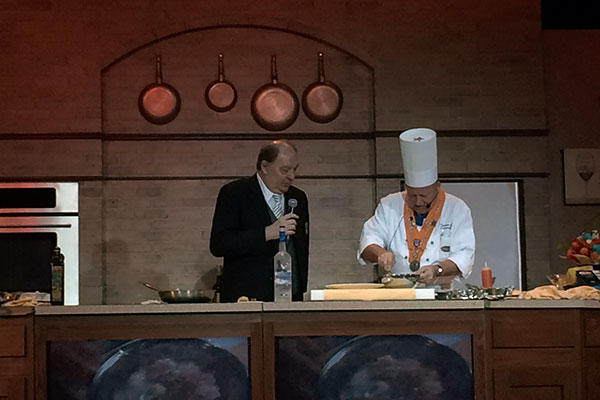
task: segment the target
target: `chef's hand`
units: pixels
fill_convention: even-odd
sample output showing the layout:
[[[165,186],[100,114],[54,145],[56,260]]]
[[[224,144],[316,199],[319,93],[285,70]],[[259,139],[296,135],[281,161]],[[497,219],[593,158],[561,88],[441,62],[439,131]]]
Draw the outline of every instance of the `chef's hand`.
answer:
[[[387,251],[382,251],[377,257],[377,264],[386,271],[391,271],[395,263],[395,258],[393,252]]]
[[[438,275],[438,265],[424,265],[415,272],[415,275],[417,275],[417,281],[426,285],[431,285],[435,283],[440,275]]]
[[[452,281],[455,276],[461,274],[453,260],[441,260],[438,264],[430,265],[424,265],[414,273],[418,276],[417,281],[425,285],[438,285],[443,289],[447,289],[451,288]],[[442,274],[438,273],[440,266],[442,269]]]
[[[294,235],[296,230],[297,221],[296,221],[299,217],[297,214],[289,213],[282,216],[272,224],[266,227],[265,228],[265,238],[267,241],[274,240],[279,238],[279,229],[281,225],[285,227],[286,236]]]

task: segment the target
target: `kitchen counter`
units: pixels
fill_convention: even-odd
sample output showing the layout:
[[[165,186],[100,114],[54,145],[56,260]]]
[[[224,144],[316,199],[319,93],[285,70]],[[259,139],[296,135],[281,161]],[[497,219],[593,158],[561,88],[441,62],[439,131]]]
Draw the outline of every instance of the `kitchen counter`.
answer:
[[[24,368],[0,383],[15,388],[26,387],[27,396],[18,398],[47,398],[47,368],[53,368],[52,362],[62,364],[64,360],[48,359],[48,355],[61,355],[50,351],[53,346],[70,344],[83,347],[71,349],[76,354],[94,343],[101,347],[117,340],[208,338],[239,339],[249,344],[247,354],[249,358],[252,399],[275,399],[277,343],[294,342],[293,349],[300,349],[312,343],[310,338],[329,338],[362,336],[443,335],[460,335],[471,338],[472,369],[476,399],[533,398],[581,399],[596,391],[596,382],[600,381],[600,310],[600,300],[530,300],[506,299],[499,300],[312,301],[287,303],[259,302],[232,303],[97,305],[20,307],[0,310],[0,330],[12,338],[5,343],[21,343],[26,352],[7,349],[13,357],[21,357]],[[15,340],[16,335],[25,335],[25,339]]]
[[[535,308],[550,309],[559,308],[582,309],[593,309],[600,308],[600,301],[594,300],[536,300],[507,299],[494,301],[484,300],[415,300],[393,301],[312,301],[285,303],[263,302],[223,303],[218,304],[210,303],[181,304],[115,305],[46,306],[35,307],[35,314],[39,316],[58,315],[154,314],[233,313],[290,312],[352,311],[415,311],[466,310],[501,309],[528,309]],[[4,312],[17,313],[22,313],[27,311],[17,309]]]
[[[25,306],[23,307],[4,307],[0,308],[0,317],[14,317],[23,316],[27,315],[32,314],[36,311],[35,310],[34,308],[29,306]]]
[[[128,314],[178,314],[201,313],[245,313],[268,312],[304,312],[327,311],[379,311],[424,310],[471,309],[483,309],[486,301],[478,300],[412,300],[408,301],[335,301],[278,303],[270,302],[224,303],[218,304],[208,303],[186,304],[114,305],[49,306],[35,307],[36,316],[83,315]]]

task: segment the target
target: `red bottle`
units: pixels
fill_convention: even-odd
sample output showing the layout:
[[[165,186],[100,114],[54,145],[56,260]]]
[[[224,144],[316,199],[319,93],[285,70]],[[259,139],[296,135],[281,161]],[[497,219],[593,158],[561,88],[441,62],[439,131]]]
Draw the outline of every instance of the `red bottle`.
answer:
[[[492,272],[490,268],[489,269],[486,262],[485,265],[482,269],[481,272],[481,284],[482,288],[491,288],[493,284],[493,281]]]

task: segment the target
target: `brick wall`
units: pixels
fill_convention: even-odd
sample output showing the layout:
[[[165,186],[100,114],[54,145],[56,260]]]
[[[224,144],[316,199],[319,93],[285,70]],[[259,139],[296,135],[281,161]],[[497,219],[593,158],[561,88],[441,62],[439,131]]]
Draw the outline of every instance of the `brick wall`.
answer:
[[[76,180],[81,182],[81,303],[132,303],[155,296],[137,282],[142,279],[162,285],[180,285],[192,281],[200,287],[210,287],[218,261],[208,253],[208,235],[217,189],[228,180],[253,173],[256,153],[264,133],[249,116],[249,98],[258,85],[268,80],[268,53],[274,49],[281,58],[280,76],[299,94],[314,78],[316,42],[326,46],[326,76],[340,85],[347,96],[347,113],[331,124],[317,127],[302,115],[287,134],[296,139],[302,159],[298,183],[308,194],[311,206],[311,288],[333,281],[357,281],[371,278],[371,271],[356,264],[355,253],[362,223],[372,212],[379,197],[397,188],[397,177],[401,173],[397,139],[385,134],[418,125],[445,131],[439,142],[440,172],[461,176],[521,177],[524,181],[527,266],[530,287],[544,282],[545,273],[565,267],[554,250],[555,242],[571,239],[567,229],[575,219],[575,234],[586,221],[581,214],[598,215],[598,206],[572,208],[562,206],[560,149],[570,145],[573,131],[581,132],[580,141],[600,126],[596,118],[598,77],[576,60],[597,57],[600,40],[595,32],[541,34],[538,2],[446,0],[440,2],[325,0],[198,2],[80,2],[75,0],[23,2],[8,0],[0,17],[1,58],[0,101],[4,113],[0,123],[1,180]],[[157,128],[138,117],[135,93],[153,79],[153,57],[158,49],[166,54],[164,77],[185,93],[186,108],[173,124]],[[216,53],[225,51],[226,75],[239,88],[239,105],[229,114],[210,113],[202,104],[203,87],[215,77]],[[242,24],[273,28],[278,31],[207,30],[203,27]],[[142,47],[156,39],[188,30],[192,33]],[[190,134],[185,140],[168,140],[171,132]],[[220,138],[220,133],[243,133],[249,138]],[[549,136],[534,134],[545,127],[548,116]],[[393,174],[391,179],[378,178],[378,174]]]
[[[563,163],[561,150],[567,148],[600,148],[600,78],[597,72],[597,67],[600,60],[600,30],[589,30],[585,31],[548,31],[544,33],[544,51],[546,60],[545,85],[547,93],[547,109],[549,132],[549,147],[548,156],[550,171],[548,200],[550,205],[551,215],[549,232],[553,246],[550,261],[553,271],[562,272],[570,263],[559,258],[560,253],[556,245],[562,243],[568,243],[580,233],[600,226],[600,208],[598,204],[566,206],[564,200]]]
[[[2,92],[11,94],[0,99],[4,113],[0,127],[0,133],[97,132],[101,131],[101,70],[129,52],[158,38],[192,29],[227,24],[252,24],[289,30],[314,37],[348,51],[374,67],[377,130],[390,130],[426,124],[442,129],[512,129],[545,128],[542,47],[538,3],[533,1],[508,0],[504,2],[464,0],[420,1],[328,0],[260,2],[247,0],[189,2],[184,0],[161,2],[132,1],[84,2],[73,0],[48,0],[23,3],[15,0],[6,0],[0,17],[3,73],[0,77]],[[200,65],[214,71],[215,54],[218,49],[214,48]],[[244,37],[230,36],[229,45],[233,49]],[[312,78],[314,63],[300,65]],[[152,78],[152,71],[139,70],[140,76]],[[161,49],[167,52],[177,50],[168,47]],[[239,67],[232,62],[227,68]],[[189,54],[191,60],[199,55]]]

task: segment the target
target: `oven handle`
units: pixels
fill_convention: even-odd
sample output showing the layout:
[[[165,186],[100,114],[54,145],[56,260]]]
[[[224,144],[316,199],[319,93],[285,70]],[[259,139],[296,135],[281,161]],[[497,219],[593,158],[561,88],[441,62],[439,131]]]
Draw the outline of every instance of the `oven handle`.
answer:
[[[19,229],[38,228],[72,228],[72,224],[48,224],[44,225],[36,224],[34,225],[0,225],[0,229],[6,228],[7,229]]]

